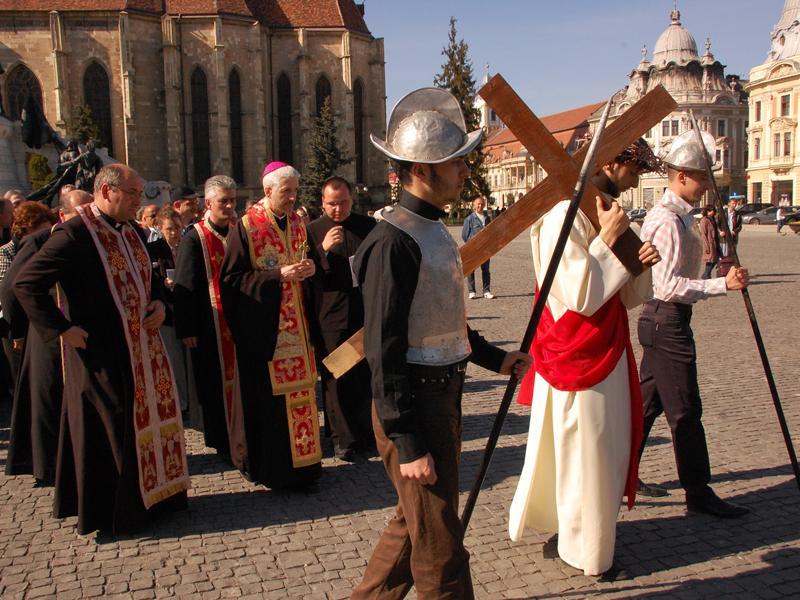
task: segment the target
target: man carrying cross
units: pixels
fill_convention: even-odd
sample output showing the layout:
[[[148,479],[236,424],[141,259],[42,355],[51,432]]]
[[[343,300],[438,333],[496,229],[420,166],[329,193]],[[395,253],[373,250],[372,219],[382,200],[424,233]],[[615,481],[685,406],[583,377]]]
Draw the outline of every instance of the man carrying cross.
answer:
[[[599,233],[581,210],[576,216],[531,349],[535,365],[521,385],[519,402],[533,407],[525,463],[510,512],[509,532],[513,540],[521,539],[525,526],[558,533],[558,556],[587,575],[600,575],[612,568],[617,514],[623,494],[627,494],[630,507],[635,495],[638,441],[641,437],[641,400],[628,328],[628,310],[651,297],[651,280],[649,269],[634,279],[611,250],[630,223],[613,198],[638,184],[639,174],[659,169],[658,162],[644,140],[640,139],[603,167],[591,180],[605,198],[596,198],[600,228]],[[538,290],[554,250],[570,202],[562,200],[531,228],[532,251]],[[659,253],[649,242],[639,251],[639,261],[648,266],[659,261]]]
[[[373,422],[378,449],[399,498],[396,514],[383,532],[353,598],[403,598],[414,584],[420,597],[473,598],[468,562],[469,556],[463,545],[463,531],[458,518],[458,465],[461,436],[461,395],[467,360],[501,373],[523,375],[531,361],[525,353],[501,351],[467,327],[463,271],[455,241],[441,221],[444,205],[457,201],[468,173],[463,157],[478,145],[481,131],[468,133],[457,100],[445,90],[425,87],[404,97],[392,111],[385,141],[372,137],[373,143],[390,158],[404,190],[398,204],[380,211],[377,225],[359,247],[353,267],[365,297],[365,354],[372,372]]]

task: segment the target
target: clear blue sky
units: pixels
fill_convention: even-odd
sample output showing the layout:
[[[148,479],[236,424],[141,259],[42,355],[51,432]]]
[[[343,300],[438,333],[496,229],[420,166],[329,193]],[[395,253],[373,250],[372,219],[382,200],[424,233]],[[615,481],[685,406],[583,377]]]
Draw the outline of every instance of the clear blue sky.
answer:
[[[650,59],[657,38],[669,24],[673,0],[497,0],[365,0],[366,22],[374,36],[385,39],[387,111],[408,91],[431,84],[442,63],[441,51],[446,43],[449,17],[456,16],[459,36],[467,42],[477,83],[483,78],[487,61],[492,73],[501,73],[538,115],[546,115],[605,99],[628,82],[627,76],[640,60],[642,44],[647,44]],[[784,0],[678,0],[682,23],[693,35],[702,56],[706,38],[711,37],[714,56],[727,66],[726,73],[748,77],[749,69],[765,61],[770,44],[770,33],[782,13]]]

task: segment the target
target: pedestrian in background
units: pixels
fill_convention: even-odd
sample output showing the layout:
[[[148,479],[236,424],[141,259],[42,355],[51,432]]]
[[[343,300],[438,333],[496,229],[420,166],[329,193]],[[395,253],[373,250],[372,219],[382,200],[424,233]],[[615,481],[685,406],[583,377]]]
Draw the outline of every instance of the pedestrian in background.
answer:
[[[466,242],[479,233],[491,222],[491,217],[485,212],[486,206],[486,198],[479,196],[473,200],[473,211],[465,220],[462,229],[462,240]],[[495,298],[491,291],[490,261],[488,260],[481,265],[481,272],[483,292],[484,298],[491,299]],[[475,272],[470,272],[467,278],[468,282],[469,298],[474,299],[478,297],[476,290]]]

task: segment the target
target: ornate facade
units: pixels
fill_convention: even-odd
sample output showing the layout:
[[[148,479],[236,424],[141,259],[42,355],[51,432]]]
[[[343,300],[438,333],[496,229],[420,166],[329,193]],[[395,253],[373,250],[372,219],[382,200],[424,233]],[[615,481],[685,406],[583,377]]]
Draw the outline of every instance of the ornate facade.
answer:
[[[751,70],[749,82],[746,89],[749,93],[749,135],[748,196],[750,201],[789,205],[798,205],[798,182],[800,178],[800,156],[797,131],[800,99],[800,0],[786,0],[783,12],[771,35],[771,48],[765,62]]]
[[[78,106],[89,105],[111,156],[136,168],[148,180],[166,180],[175,185],[199,186],[211,174],[231,174],[243,187],[245,193],[260,194],[260,169],[266,161],[277,159],[294,163],[301,171],[307,158],[309,132],[324,99],[329,96],[338,126],[338,137],[353,160],[341,174],[378,197],[385,189],[386,163],[368,141],[369,132],[385,132],[385,77],[382,39],[371,36],[363,17],[364,8],[348,0],[0,0],[0,62],[6,71],[2,91],[4,114],[16,120],[29,95],[35,96],[50,124],[62,134]]]
[[[723,196],[745,192],[745,173],[747,162],[747,98],[739,78],[724,72],[725,67],[712,55],[710,39],[706,41],[704,55],[700,57],[693,35],[682,26],[680,11],[674,9],[670,15],[670,24],[655,43],[652,63],[648,60],[646,47],[642,51],[642,58],[638,66],[630,72],[628,85],[613,95],[610,121],[621,114],[658,84],[663,85],[678,103],[678,107],[658,125],[646,133],[645,138],[658,155],[662,155],[674,138],[691,128],[690,110],[694,114],[701,128],[715,136],[717,147],[717,159],[723,167],[716,175],[718,188]],[[641,178],[639,187],[625,193],[619,200],[625,208],[641,207],[649,208],[659,199],[667,185],[666,175],[649,174]],[[596,127],[600,114],[601,108],[590,119],[591,130]]]

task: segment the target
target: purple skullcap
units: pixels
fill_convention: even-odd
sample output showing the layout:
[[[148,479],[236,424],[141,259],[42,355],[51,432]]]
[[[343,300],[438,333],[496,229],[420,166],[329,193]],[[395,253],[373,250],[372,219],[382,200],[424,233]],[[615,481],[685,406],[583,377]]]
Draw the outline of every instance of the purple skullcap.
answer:
[[[267,164],[264,169],[262,173],[262,178],[268,174],[281,168],[290,166],[289,164],[284,162],[278,161],[274,161]]]

